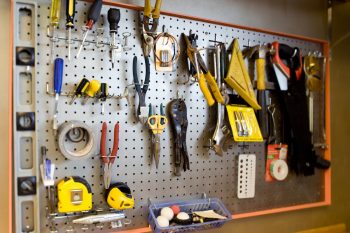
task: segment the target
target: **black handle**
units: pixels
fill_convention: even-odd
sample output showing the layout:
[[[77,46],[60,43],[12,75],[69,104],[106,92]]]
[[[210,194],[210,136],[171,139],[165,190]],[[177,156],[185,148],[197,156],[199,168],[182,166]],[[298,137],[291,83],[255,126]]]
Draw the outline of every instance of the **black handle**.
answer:
[[[295,48],[289,46],[285,44],[279,44],[279,56],[283,59],[287,59],[291,58],[294,54],[295,52]]]
[[[112,8],[108,10],[108,14],[107,17],[109,24],[110,31],[117,31],[118,27],[118,24],[120,20],[120,10],[115,8]]]
[[[83,78],[78,85],[75,91],[75,95],[80,96],[83,94],[83,91],[89,83],[89,80],[85,78]]]
[[[67,0],[66,3],[66,25],[67,27],[71,27],[71,29],[74,25],[75,10],[75,6],[76,0]]]
[[[95,0],[93,4],[91,6],[89,10],[88,16],[88,20],[91,21],[93,21],[93,23],[97,21],[99,16],[100,16],[101,11],[102,7],[102,0]]]
[[[101,101],[106,101],[108,93],[108,87],[106,83],[101,83],[100,89],[100,93],[99,98]]]

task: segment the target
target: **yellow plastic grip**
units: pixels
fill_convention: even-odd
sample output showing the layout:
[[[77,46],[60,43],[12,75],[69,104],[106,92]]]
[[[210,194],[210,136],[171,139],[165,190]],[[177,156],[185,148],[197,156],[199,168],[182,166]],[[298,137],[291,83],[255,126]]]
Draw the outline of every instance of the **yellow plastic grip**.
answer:
[[[221,104],[224,104],[224,98],[221,94],[219,87],[217,85],[216,81],[209,71],[205,74],[205,78],[210,88],[216,101]]]
[[[100,88],[101,85],[99,81],[95,80],[91,80],[89,85],[85,92],[85,94],[89,96],[90,97],[94,97],[96,93],[97,93]]]
[[[200,76],[198,78],[199,86],[209,106],[210,106],[214,105],[215,101],[212,96],[205,81],[204,74],[200,74]]]
[[[265,84],[265,59],[263,58],[258,58],[257,60],[256,58],[256,63],[257,81],[257,89],[260,90],[264,90],[266,89]]]
[[[61,0],[52,0],[50,15],[50,24],[53,26],[57,26],[59,25],[60,15],[61,4]]]
[[[145,0],[144,11],[144,16],[148,17],[149,19],[151,15],[151,0]]]
[[[155,8],[152,13],[152,17],[156,19],[158,19],[160,16],[160,10],[162,2],[162,0],[156,0]]]

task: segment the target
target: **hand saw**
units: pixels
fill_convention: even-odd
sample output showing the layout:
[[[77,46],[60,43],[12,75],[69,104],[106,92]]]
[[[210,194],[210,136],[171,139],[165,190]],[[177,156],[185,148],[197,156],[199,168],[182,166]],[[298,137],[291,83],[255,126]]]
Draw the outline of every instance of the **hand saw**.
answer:
[[[288,90],[288,80],[291,76],[291,72],[290,63],[293,63],[295,68],[296,78],[298,80],[300,79],[302,72],[302,59],[301,54],[298,48],[293,48],[289,46],[284,44],[280,44],[276,41],[272,43],[272,61],[273,67],[275,71],[280,90]]]

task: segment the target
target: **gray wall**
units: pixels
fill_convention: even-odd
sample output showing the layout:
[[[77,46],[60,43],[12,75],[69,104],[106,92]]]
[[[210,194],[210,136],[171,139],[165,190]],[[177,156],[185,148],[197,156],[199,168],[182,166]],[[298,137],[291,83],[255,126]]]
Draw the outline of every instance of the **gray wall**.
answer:
[[[254,27],[276,31],[302,35],[319,38],[326,38],[326,0],[163,0],[162,9],[169,11],[222,21],[241,25]],[[123,0],[115,2],[129,3],[143,6],[145,0]],[[156,0],[152,0],[153,4]]]
[[[332,121],[332,188],[333,202],[331,206],[271,215],[234,221],[220,229],[211,232],[257,232],[261,233],[268,232],[288,233],[298,230],[343,222],[350,226],[350,194],[350,183],[347,179],[349,175],[347,164],[350,164],[349,150],[346,146],[348,142],[348,132],[350,132],[350,124],[347,123],[350,116],[350,95],[348,90],[350,86],[350,72],[345,72],[349,63],[350,39],[348,38],[339,42],[333,50],[331,89],[332,117],[338,119]],[[252,0],[248,1],[240,0],[223,0],[219,1],[209,0],[164,0],[163,9],[196,16],[224,21],[242,25],[319,38],[326,38],[326,12],[325,1],[317,0]],[[5,0],[0,0],[0,24],[2,32],[0,36],[0,67],[2,78],[0,88],[0,110],[3,115],[0,125],[0,135],[7,135],[8,131],[8,125],[7,118],[9,110],[9,103],[8,92],[10,68],[9,51],[9,43],[10,37],[8,33],[10,26],[10,2]],[[2,150],[0,158],[0,181],[4,190],[0,197],[0,220],[1,232],[8,232],[8,195],[6,191],[8,187],[8,160],[7,156],[9,147],[7,138],[4,136],[0,143]],[[334,12],[333,41],[337,40],[350,31],[350,2],[337,7]],[[144,5],[142,0],[128,1],[124,0],[122,2]]]

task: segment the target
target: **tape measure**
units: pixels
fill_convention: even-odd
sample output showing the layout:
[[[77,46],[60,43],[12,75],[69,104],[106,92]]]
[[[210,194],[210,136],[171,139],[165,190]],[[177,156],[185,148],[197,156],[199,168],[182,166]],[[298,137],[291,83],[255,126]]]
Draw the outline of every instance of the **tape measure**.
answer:
[[[58,191],[58,212],[63,213],[71,212],[86,211],[92,209],[92,193],[91,188],[87,181],[81,177],[75,176],[71,176],[73,177],[66,178],[58,183],[57,187]]]
[[[112,184],[108,190],[106,194],[106,196],[107,202],[110,207],[114,209],[119,210],[129,209],[134,207],[134,199],[131,193],[130,189],[125,183],[119,182],[118,183]]]
[[[276,159],[271,162],[270,169],[270,173],[272,177],[279,181],[285,180],[288,175],[289,170],[288,167],[287,163],[284,160],[280,159]]]

